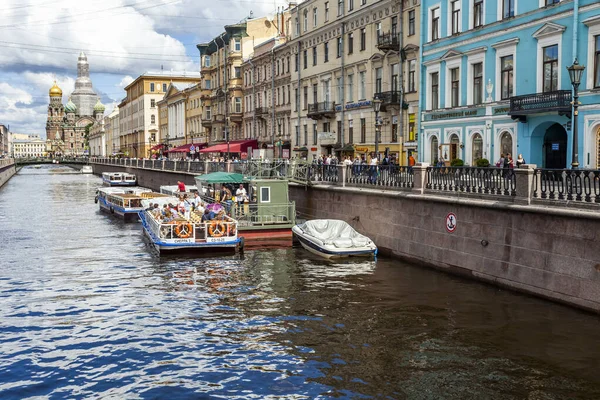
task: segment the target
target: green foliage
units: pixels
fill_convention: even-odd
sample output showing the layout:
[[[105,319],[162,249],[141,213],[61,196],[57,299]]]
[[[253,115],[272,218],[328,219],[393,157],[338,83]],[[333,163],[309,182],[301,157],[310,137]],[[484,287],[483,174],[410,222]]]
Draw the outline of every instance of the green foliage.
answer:
[[[490,163],[488,159],[482,158],[481,159],[477,159],[475,162],[475,165],[478,167],[489,167],[490,165]]]
[[[453,159],[451,162],[451,166],[454,167],[460,167],[464,166],[464,163],[462,159]]]

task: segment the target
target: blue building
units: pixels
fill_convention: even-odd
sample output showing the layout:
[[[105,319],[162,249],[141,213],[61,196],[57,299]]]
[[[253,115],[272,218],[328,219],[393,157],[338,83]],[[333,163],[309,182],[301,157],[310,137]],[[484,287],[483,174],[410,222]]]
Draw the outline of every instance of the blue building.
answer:
[[[577,59],[586,68],[581,79],[578,130],[579,163],[582,168],[600,169],[600,0],[423,0],[421,11],[421,110],[419,133],[419,160],[432,163],[440,157],[448,161],[459,157],[471,166],[478,158],[487,158],[493,165],[501,153],[522,154],[528,163],[548,168],[568,168],[572,160],[572,86],[567,68]]]

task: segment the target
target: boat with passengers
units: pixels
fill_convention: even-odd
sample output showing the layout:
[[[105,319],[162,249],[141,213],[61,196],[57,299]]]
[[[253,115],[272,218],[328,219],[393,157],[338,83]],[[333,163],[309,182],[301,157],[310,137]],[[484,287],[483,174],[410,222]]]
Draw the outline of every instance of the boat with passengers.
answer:
[[[102,187],[97,189],[95,202],[99,204],[100,210],[116,215],[126,220],[137,220],[138,214],[143,209],[142,200],[147,199],[153,199],[157,197],[167,197],[167,195],[154,192],[150,189],[141,187]]]
[[[102,172],[102,178],[104,186],[135,186],[137,183],[136,175],[127,173],[113,172]]]
[[[144,231],[159,254],[183,251],[198,253],[210,253],[218,251],[228,251],[235,252],[236,248],[243,251],[244,239],[238,236],[238,222],[223,212],[210,213],[211,219],[203,218],[203,213],[200,208],[182,213],[167,207],[168,213],[163,211],[166,205],[177,204],[178,199],[174,197],[164,197],[145,200],[142,201],[142,210],[139,215]]]
[[[195,192],[199,192],[197,186],[191,185],[185,185],[185,191],[183,192],[180,191],[178,185],[161,185],[158,192],[172,196],[178,196],[184,194],[188,196],[188,197],[192,197]]]

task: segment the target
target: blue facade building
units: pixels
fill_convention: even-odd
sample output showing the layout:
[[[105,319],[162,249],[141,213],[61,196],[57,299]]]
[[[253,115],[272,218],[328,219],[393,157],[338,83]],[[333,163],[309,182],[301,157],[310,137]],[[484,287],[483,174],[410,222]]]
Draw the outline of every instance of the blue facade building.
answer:
[[[494,164],[501,154],[510,153],[515,160],[520,153],[528,163],[547,168],[569,168],[572,160],[572,86],[567,68],[577,59],[585,68],[579,90],[578,146],[580,167],[600,170],[600,2],[596,0],[423,0],[421,10],[421,114],[419,130],[419,160],[433,164],[441,156],[446,162],[459,157],[471,166],[477,159],[484,158]]]

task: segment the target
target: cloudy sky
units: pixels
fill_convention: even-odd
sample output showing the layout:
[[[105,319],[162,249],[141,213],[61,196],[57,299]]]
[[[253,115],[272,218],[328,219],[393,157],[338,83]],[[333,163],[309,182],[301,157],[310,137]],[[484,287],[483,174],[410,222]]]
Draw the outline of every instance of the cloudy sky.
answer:
[[[44,136],[48,101],[48,91],[55,79],[62,89],[64,104],[74,87],[78,54],[84,50],[88,56],[92,81],[96,91],[109,112],[124,95],[123,87],[145,71],[165,69],[198,71],[199,54],[195,44],[207,41],[224,30],[222,26],[238,22],[253,12],[255,17],[275,14],[277,7],[288,4],[285,0],[67,0],[1,0],[0,5],[0,124],[10,125],[11,131],[19,133],[35,133]]]

